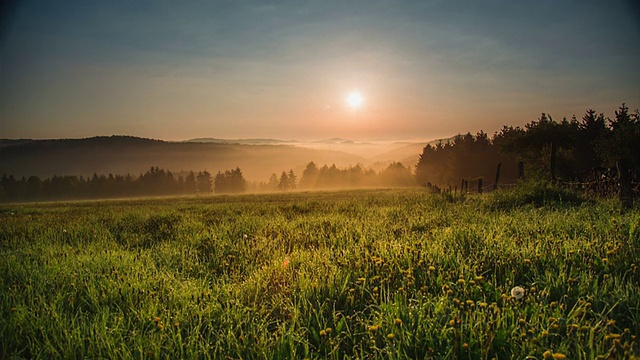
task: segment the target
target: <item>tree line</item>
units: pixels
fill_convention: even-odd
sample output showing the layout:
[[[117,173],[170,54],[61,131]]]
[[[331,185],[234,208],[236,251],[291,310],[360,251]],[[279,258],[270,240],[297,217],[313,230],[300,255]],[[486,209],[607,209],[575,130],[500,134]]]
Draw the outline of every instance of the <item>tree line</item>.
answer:
[[[638,180],[640,176],[640,115],[637,110],[632,113],[626,105],[622,104],[611,119],[589,108],[580,120],[574,116],[570,119],[564,118],[559,122],[544,113],[537,119],[521,127],[505,126],[490,139],[485,133],[458,135],[451,141],[424,148],[416,168],[416,178],[419,183],[435,187],[457,185],[463,186],[465,179],[481,181],[491,186],[516,183],[519,178],[544,179],[556,184],[573,185],[589,192],[604,195],[608,192],[617,192],[625,208],[631,206],[638,193]]]
[[[0,179],[0,201],[6,202],[15,201],[38,201],[70,199],[112,198],[119,197],[156,196],[164,195],[210,193],[212,189],[211,175],[208,171],[189,172],[184,176],[176,176],[170,171],[156,167],[151,167],[148,171],[136,177],[130,174],[122,175],[101,175],[95,174],[90,177],[75,176],[71,175],[61,176],[55,175],[49,178],[42,179],[37,176],[22,177],[18,179],[11,175],[3,175]]]
[[[250,188],[255,191],[288,191],[298,189],[305,190],[373,187],[394,187],[413,186],[417,183],[410,167],[406,167],[399,162],[393,162],[384,169],[378,172],[370,168],[366,169],[360,164],[339,169],[334,163],[330,166],[325,164],[319,168],[313,161],[308,163],[302,173],[299,181],[293,170],[283,171],[280,176],[272,174],[267,182],[253,183]]]
[[[138,176],[129,175],[55,176],[43,180],[36,176],[17,178],[4,174],[0,180],[0,201],[49,200],[190,194],[290,191],[297,189],[320,189],[412,186],[416,184],[426,185],[435,190],[457,188],[467,191],[477,186],[480,191],[484,187],[495,188],[505,184],[516,184],[520,178],[545,179],[553,183],[571,184],[593,193],[603,195],[614,192],[618,194],[624,206],[629,208],[638,194],[640,174],[640,116],[637,109],[633,114],[623,103],[610,119],[590,108],[580,120],[575,117],[558,121],[546,114],[522,127],[505,126],[491,137],[482,131],[476,134],[457,135],[450,140],[424,147],[414,171],[395,161],[379,172],[370,168],[366,169],[359,164],[345,168],[324,165],[320,167],[313,162],[308,162],[299,179],[293,170],[283,170],[279,177],[275,172],[266,182],[247,182],[239,168],[218,172],[214,178],[208,171],[182,173],[177,176],[170,171],[155,167]]]
[[[73,199],[84,199],[179,195],[209,194],[213,192],[222,194],[227,193],[291,191],[297,189],[321,189],[350,188],[372,186],[410,186],[416,184],[410,168],[398,163],[392,163],[384,170],[378,173],[371,169],[366,170],[360,165],[339,169],[335,165],[318,167],[311,161],[302,174],[300,181],[293,170],[283,171],[279,177],[273,173],[267,182],[251,183],[246,180],[240,168],[220,171],[214,177],[208,171],[190,172],[178,175],[158,167],[153,167],[136,177],[130,174],[122,175],[94,175],[90,177],[74,176],[55,176],[43,179],[37,176],[17,178],[11,175],[3,175],[0,179],[0,202],[23,201],[39,201]]]

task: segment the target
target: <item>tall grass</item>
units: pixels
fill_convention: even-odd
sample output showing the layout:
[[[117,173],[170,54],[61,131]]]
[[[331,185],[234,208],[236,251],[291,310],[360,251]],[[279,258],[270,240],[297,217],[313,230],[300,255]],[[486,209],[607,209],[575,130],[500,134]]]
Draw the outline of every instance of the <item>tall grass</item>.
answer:
[[[583,359],[638,356],[637,336],[640,332],[640,212],[620,212],[616,204],[602,201],[556,202],[554,206],[503,205],[505,194],[480,197],[468,196],[459,202],[416,189],[308,193],[17,205],[0,207],[0,352],[5,357],[32,358],[246,358],[269,359],[310,358],[547,358],[551,356]],[[516,284],[526,289],[525,297],[517,301],[509,293]]]

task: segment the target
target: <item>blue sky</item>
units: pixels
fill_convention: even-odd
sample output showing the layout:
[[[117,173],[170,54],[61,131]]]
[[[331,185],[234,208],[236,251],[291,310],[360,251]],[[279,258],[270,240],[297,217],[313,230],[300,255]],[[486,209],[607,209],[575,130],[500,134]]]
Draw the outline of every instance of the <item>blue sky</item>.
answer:
[[[122,134],[173,140],[199,137],[309,139],[340,137],[356,139],[429,139],[482,130],[492,133],[505,125],[523,125],[545,112],[557,118],[583,115],[589,107],[610,116],[623,101],[633,109],[640,107],[640,14],[633,1],[391,1],[24,1],[10,7],[2,22],[0,77],[0,138],[51,138]],[[346,93],[357,90],[366,98],[363,107],[354,111],[345,104]]]

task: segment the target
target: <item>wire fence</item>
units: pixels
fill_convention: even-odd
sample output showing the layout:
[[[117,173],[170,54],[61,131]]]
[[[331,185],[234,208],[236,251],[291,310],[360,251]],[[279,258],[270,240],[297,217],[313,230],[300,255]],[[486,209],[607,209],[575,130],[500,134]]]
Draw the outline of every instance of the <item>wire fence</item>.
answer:
[[[430,183],[423,185],[434,192],[443,193],[459,194],[488,193],[497,190],[503,190],[516,188],[519,183],[496,183],[484,184],[480,178],[465,179],[460,181],[461,187],[450,185],[443,188]],[[608,178],[599,180],[573,181],[557,181],[556,184],[562,187],[577,190],[596,195],[603,196],[612,196],[619,193],[620,185],[617,179]],[[636,181],[631,181],[631,189],[635,197],[640,195],[640,182]]]

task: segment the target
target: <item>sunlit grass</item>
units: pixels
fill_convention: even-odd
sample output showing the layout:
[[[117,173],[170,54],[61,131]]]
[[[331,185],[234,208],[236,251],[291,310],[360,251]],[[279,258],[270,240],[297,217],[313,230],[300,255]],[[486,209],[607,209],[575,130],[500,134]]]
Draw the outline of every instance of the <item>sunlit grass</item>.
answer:
[[[361,191],[22,205],[7,205],[0,207],[0,277],[0,353],[25,358],[133,357],[182,358],[371,358],[555,358],[584,358],[637,356],[640,327],[640,214],[638,210],[622,213],[614,202],[559,202],[543,207],[528,205],[504,206],[505,196],[453,198],[427,194],[418,190]],[[511,295],[513,287],[522,286],[525,294],[520,300]]]

